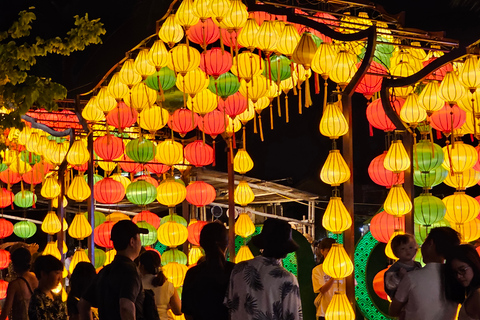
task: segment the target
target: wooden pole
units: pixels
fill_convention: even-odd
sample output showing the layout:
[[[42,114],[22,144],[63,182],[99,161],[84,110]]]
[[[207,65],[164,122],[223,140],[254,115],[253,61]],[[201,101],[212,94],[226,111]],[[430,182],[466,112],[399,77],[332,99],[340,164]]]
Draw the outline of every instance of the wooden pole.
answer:
[[[235,218],[235,212],[234,191],[234,187],[235,189],[234,182],[235,182],[233,166],[233,150],[232,139],[230,136],[228,139],[228,153],[227,158],[228,176],[229,206],[229,245],[228,245],[230,261],[235,262],[235,234],[234,230]]]

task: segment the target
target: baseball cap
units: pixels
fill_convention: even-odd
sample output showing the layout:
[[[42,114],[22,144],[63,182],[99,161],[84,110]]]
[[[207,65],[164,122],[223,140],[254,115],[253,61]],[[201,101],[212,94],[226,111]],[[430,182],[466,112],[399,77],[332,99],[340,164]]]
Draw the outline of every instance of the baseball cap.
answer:
[[[144,228],[140,228],[134,223],[130,220],[123,220],[116,222],[112,228],[110,237],[114,244],[114,245],[119,244],[128,243],[129,240],[137,234],[148,234],[148,229]],[[124,247],[121,244],[120,247]]]

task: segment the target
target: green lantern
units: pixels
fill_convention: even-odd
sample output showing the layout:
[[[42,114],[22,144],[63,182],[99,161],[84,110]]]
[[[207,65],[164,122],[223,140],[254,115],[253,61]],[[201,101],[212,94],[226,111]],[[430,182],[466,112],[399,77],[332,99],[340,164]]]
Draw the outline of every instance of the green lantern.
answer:
[[[318,48],[323,41],[321,38],[312,33],[311,36],[317,48]]]
[[[375,46],[375,50],[373,60],[381,64],[387,68],[388,70],[390,67],[390,58],[391,58],[394,51],[394,46],[390,44],[389,44],[385,42],[389,42],[389,40],[379,36],[376,40],[383,43],[379,43]],[[366,51],[366,48],[362,48],[359,58],[361,60],[363,59]]]
[[[144,246],[150,246],[157,242],[157,231],[154,226],[144,221],[140,221],[136,223],[139,228],[143,228],[148,229],[148,234],[140,234],[140,239],[143,247]]]
[[[446,211],[446,207],[442,200],[434,196],[430,193],[423,193],[414,199],[414,219],[415,223],[426,226],[430,226],[435,223],[438,222],[444,218]]]
[[[32,222],[28,221],[24,220],[26,221],[20,221],[14,224],[14,234],[20,238],[25,239],[32,237],[35,234],[37,229],[36,225]]]
[[[441,166],[444,160],[444,154],[442,148],[438,145],[428,140],[422,140],[414,145],[414,149],[413,164],[416,170],[423,172],[431,171]]]
[[[450,227],[450,223],[445,219],[443,219],[428,227],[415,223],[414,225],[414,229],[415,237],[417,244],[422,245],[425,240],[428,234],[432,228],[441,227]]]
[[[164,266],[169,263],[174,262],[176,262],[180,264],[186,265],[188,260],[186,254],[181,251],[177,249],[172,249],[165,251],[162,255],[162,265]]]
[[[94,250],[94,260],[95,258],[94,266],[96,269],[102,267],[104,264],[106,260],[106,253],[102,249],[96,248]],[[88,257],[88,249],[86,249],[85,252]]]
[[[104,178],[100,175],[96,174],[95,173],[93,177],[94,185],[98,182],[102,180]],[[84,175],[84,178],[87,183],[88,183],[88,175]]]
[[[419,187],[426,188],[431,188],[443,182],[448,175],[448,171],[441,166],[429,172],[422,172],[418,170],[414,170],[414,185]]]
[[[150,141],[146,139],[142,138],[138,138],[128,142],[125,148],[125,152],[128,157],[134,161],[140,163],[145,163],[150,161],[154,159],[156,150],[154,144]]]
[[[158,71],[147,77],[145,84],[150,88],[157,91],[161,89],[165,91],[173,87],[176,83],[176,79],[175,72],[167,67],[163,67]],[[160,87],[159,85],[160,82]]]
[[[291,65],[290,67],[291,62],[288,58],[282,55],[271,55],[269,64],[268,61],[264,61],[264,69],[263,74],[268,80],[270,76],[268,72],[271,67],[271,77],[272,81],[277,82],[279,76],[281,81],[285,80],[291,77]]]
[[[5,163],[1,163],[0,166],[0,172],[2,172],[8,169],[8,167]]]
[[[14,204],[18,206],[18,207],[25,208],[31,207],[35,204],[37,200],[37,197],[33,192],[26,190],[22,191],[19,191],[14,197]]]
[[[152,203],[156,198],[157,194],[157,190],[155,186],[145,180],[139,180],[129,184],[126,190],[126,196],[129,201],[135,204],[140,205],[146,205]]]
[[[212,77],[210,77],[210,81],[208,87],[211,92],[219,96],[224,100],[238,91],[240,87],[240,83],[237,77],[230,72],[226,72],[218,77],[216,80]]]
[[[182,217],[176,214],[171,214],[161,218],[161,222],[160,225],[161,225],[167,222],[172,221],[176,222],[183,225],[183,226],[187,227],[187,221]]]
[[[26,151],[28,150],[23,150],[20,154],[21,160],[31,165],[33,165],[40,162],[42,157],[32,152]]]
[[[104,215],[103,213],[98,211],[94,211],[94,228],[106,221],[105,213]],[[83,213],[87,220],[88,220],[88,212],[85,212]]]

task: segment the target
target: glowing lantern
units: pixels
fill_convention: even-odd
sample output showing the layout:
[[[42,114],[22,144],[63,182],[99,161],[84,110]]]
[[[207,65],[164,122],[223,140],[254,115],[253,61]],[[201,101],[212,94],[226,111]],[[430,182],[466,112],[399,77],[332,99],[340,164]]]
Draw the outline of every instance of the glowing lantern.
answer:
[[[33,222],[24,220],[25,221],[20,221],[14,224],[14,231],[13,229],[14,234],[20,238],[25,239],[32,237],[36,232],[37,228],[36,226]]]
[[[131,182],[129,178],[122,175],[123,174],[118,173],[116,174],[114,174],[110,177],[114,180],[121,183],[123,186],[125,190]]]
[[[406,233],[402,230],[395,230],[388,242],[385,248],[385,255],[390,259],[394,260],[398,260],[398,259],[393,252],[391,245],[392,240],[395,236],[403,234],[405,234]]]
[[[410,161],[409,157],[401,140],[395,140],[391,145],[384,159],[384,165],[386,169],[396,173],[407,170],[410,166]]]
[[[124,220],[130,220],[129,216],[123,213],[119,212],[112,212],[106,216],[106,221],[110,221],[115,223],[116,222]]]
[[[246,238],[252,235],[255,231],[255,227],[252,221],[248,215],[247,213],[241,213],[235,223],[235,234],[236,234],[244,238]]]
[[[433,113],[430,118],[430,125],[435,129],[442,132],[450,134],[454,130],[459,128],[465,123],[466,119],[466,115],[465,111],[461,109],[456,105],[450,106],[446,103],[443,108]]]
[[[177,164],[182,162],[183,154],[183,147],[181,143],[175,142],[172,138],[161,142],[157,146],[156,155],[155,159],[164,164],[170,166]]]
[[[233,95],[237,93],[240,87],[240,83],[238,80],[238,78],[231,73],[227,72],[220,75],[215,79],[211,77],[208,86],[208,90],[215,94],[219,96],[224,100]],[[220,104],[223,101],[219,101]],[[245,100],[243,96],[241,97]]]
[[[190,203],[198,207],[202,207],[211,203],[216,199],[216,193],[215,188],[211,185],[203,181],[196,181],[189,184],[186,188],[186,200]]]
[[[220,27],[230,30],[237,31],[244,27],[248,18],[248,12],[246,7],[241,0],[230,0],[230,8],[226,14],[220,22],[219,20]]]
[[[211,9],[212,18],[216,18],[214,19],[220,23],[227,14],[230,9],[230,1],[226,0],[210,0],[209,7],[210,11]]]
[[[451,71],[452,72],[447,72],[445,76],[440,85],[438,94],[440,98],[446,102],[451,105],[455,104],[464,96],[465,92],[465,88],[460,82],[455,72]]]
[[[114,258],[116,255],[116,250],[112,248],[112,249],[107,251],[105,261],[103,266],[105,266],[113,262]]]
[[[246,206],[254,200],[255,196],[251,188],[248,184],[247,182],[242,180],[235,189],[234,193],[235,203],[236,203],[242,206]]]
[[[150,64],[149,60],[148,59],[148,55],[149,49],[141,49],[138,54],[134,61],[134,67],[137,73],[141,75],[144,79],[149,75],[154,73],[156,70],[154,66],[155,65]]]
[[[116,168],[117,164],[116,162],[108,161],[101,161],[97,163],[100,168],[104,170],[107,174],[111,172]]]
[[[119,80],[130,88],[141,81],[142,79],[141,75],[140,74],[136,72],[134,65],[134,60],[132,59],[127,59],[123,64],[119,72]],[[111,109],[107,111],[109,111],[113,109],[112,107]]]
[[[392,131],[396,129],[396,127],[391,121],[385,113],[381,100],[382,99],[377,99],[368,105],[366,112],[367,118],[370,124],[374,127],[384,131]],[[399,113],[405,101],[401,98],[397,98],[393,101],[392,105],[397,113]]]
[[[0,173],[0,180],[6,184],[11,185],[20,182],[22,178],[20,174],[12,171],[9,169],[7,169],[1,172]]]
[[[129,89],[127,85],[120,81],[120,75],[117,71],[116,73],[114,73],[107,86],[107,90],[110,95],[116,99],[114,100],[120,101],[129,93]]]
[[[95,248],[94,253],[94,260],[95,262],[94,267],[97,269],[103,266],[106,260],[106,252],[98,248]],[[88,258],[88,249],[84,251],[87,255]]]
[[[341,279],[346,277],[350,275],[353,271],[353,265],[344,248],[342,244],[334,243],[331,248],[324,261],[323,266],[324,272],[328,275],[335,279]]]
[[[249,171],[253,168],[254,164],[251,158],[245,149],[239,149],[236,154],[234,158],[234,171],[235,171],[241,174],[244,174]]]
[[[126,172],[132,173],[136,173],[142,170],[142,165],[139,163],[135,162],[131,159],[125,154],[121,158],[122,161],[118,163],[121,169],[125,171]],[[121,179],[114,179],[120,182],[123,182],[119,180]],[[131,183],[130,182],[129,180],[127,184]]]
[[[135,204],[140,205],[146,205],[151,203],[155,200],[157,195],[156,187],[144,180],[139,180],[134,182],[133,182],[127,187],[126,192],[126,196],[129,201]]]
[[[420,107],[422,107],[426,111],[429,116],[434,112],[442,109],[445,103],[439,96],[439,85],[437,81],[428,82],[422,91],[419,96],[418,102]]]
[[[187,35],[190,40],[191,41],[198,44],[205,50],[207,45],[215,42],[219,39],[220,33],[218,28],[215,24],[211,19],[206,19],[190,28]],[[202,3],[202,1],[195,1],[193,4]]]
[[[221,75],[225,73],[231,69],[232,65],[232,57],[227,51],[223,51],[219,48],[213,48],[202,54],[200,65],[200,68],[207,74],[211,76],[216,80]]]
[[[388,300],[388,296],[384,288],[384,277],[385,273],[388,269],[389,268],[385,268],[377,273],[374,278],[373,281],[373,288],[375,292],[381,299]]]
[[[325,312],[325,319],[330,320],[351,320],[355,319],[355,313],[345,293],[343,292],[336,291]]]
[[[257,45],[256,41],[259,29],[259,27],[254,18],[248,18],[246,22],[244,27],[241,30],[238,35],[237,40],[240,45],[247,48],[248,49],[253,52],[253,51]]]
[[[414,159],[413,163],[416,169],[425,172],[433,170],[441,166],[444,160],[444,155],[442,150],[439,145],[435,144],[428,140],[422,140],[415,144],[413,149]]]
[[[298,64],[303,66],[306,70],[310,69],[311,64],[317,49],[316,45],[312,38],[312,34],[308,32],[304,32],[301,37],[293,53],[292,57],[294,62]]]
[[[99,246],[109,249],[109,248],[113,248],[113,242],[110,238],[111,232],[111,230],[114,224],[115,223],[111,221],[107,221],[97,226],[94,230],[94,242]]]
[[[338,84],[342,88],[346,87],[346,86],[350,81],[353,77],[357,70],[356,64],[357,60],[357,56],[352,54],[347,50],[342,48],[337,54],[332,68],[330,72],[330,79]]]
[[[399,218],[391,215],[384,211],[381,211],[373,217],[370,223],[370,230],[374,238],[380,242],[387,243],[396,229],[401,229],[402,231],[405,227],[405,217],[403,216]]]
[[[164,42],[160,40],[156,40],[150,49],[147,56],[149,63],[155,67],[157,71],[166,66],[167,64],[168,51],[166,50]]]
[[[149,87],[146,83],[141,82],[133,86],[131,90],[130,89],[130,94],[125,97],[124,100],[127,105],[139,111],[143,109],[151,106],[155,103],[157,96],[157,92]],[[127,120],[133,123],[135,122],[137,117],[137,113],[132,111],[127,108],[124,108],[125,112],[130,111],[130,118],[125,119],[124,124],[128,124]],[[127,117],[129,115],[124,115]]]
[[[45,217],[41,225],[41,227],[42,231],[48,234],[52,235],[57,233],[61,231],[61,224],[59,219],[57,215],[54,211],[49,211]]]
[[[30,165],[27,163],[21,160],[19,156],[15,157],[9,167],[12,172],[21,174],[21,175],[31,170],[32,169]]]
[[[143,247],[144,246],[149,246],[154,244],[157,240],[157,231],[155,227],[144,221],[139,221],[141,222],[136,223],[139,228],[144,228],[148,230],[148,234],[140,234],[140,239]]]
[[[204,254],[202,251],[202,247],[201,249],[199,246],[193,246],[190,250],[188,256],[188,264],[191,265],[196,264],[201,257],[205,255]]]
[[[53,208],[58,208],[58,203],[59,197],[52,199],[51,202]],[[63,206],[64,208],[68,206],[68,201],[66,197],[64,196],[62,200],[63,200]]]
[[[410,93],[407,97],[403,106],[400,112],[400,116],[401,120],[407,123],[412,126],[416,126],[419,123],[425,120],[427,116],[426,111],[418,106],[418,96],[414,93]]]
[[[3,218],[0,218],[0,239],[3,239],[9,236],[13,233],[14,228],[13,224],[9,221]]]
[[[414,199],[414,219],[415,223],[426,226],[430,226],[435,223],[441,221],[444,217],[446,212],[446,208],[444,202],[440,199],[434,196],[430,193],[423,193]]]
[[[110,111],[106,117],[107,124],[119,129],[122,130],[127,127],[132,126],[137,120],[137,111],[128,106],[123,102],[118,102],[117,107]]]
[[[384,159],[387,153],[386,150],[384,153],[374,158],[371,162],[368,168],[368,172],[370,177],[372,181],[379,185],[384,186],[388,188],[395,184],[402,184],[404,181],[404,173],[403,171],[399,173],[395,173],[389,170],[385,169],[384,164]]]
[[[159,175],[160,175],[168,171],[170,168],[169,166],[159,163],[150,162],[146,164],[145,165],[145,169],[152,173]]]
[[[242,127],[242,125],[239,119],[241,119],[238,117],[236,118],[232,120],[232,119],[228,117],[226,122],[227,122],[225,130],[228,136],[232,136],[232,135],[234,132],[238,132]]]
[[[178,9],[175,17],[179,24],[184,27],[185,30],[187,30],[192,26],[196,25],[199,21],[199,19],[197,15],[195,15],[194,4],[193,0],[184,0],[186,1],[182,1]]]
[[[143,109],[139,117],[138,121],[141,128],[146,130],[150,132],[150,133],[154,133],[164,127],[167,123],[169,119],[169,114],[167,110],[156,105],[154,105],[149,108]]]
[[[189,132],[193,130],[197,126],[198,122],[198,115],[187,109],[177,109],[171,116],[168,122],[168,126],[174,131],[179,133],[183,137]]]
[[[5,208],[13,203],[14,199],[14,196],[12,192],[4,188],[0,188],[0,208]]]
[[[163,271],[169,282],[171,282],[174,286],[175,287],[179,287],[183,285],[183,283],[186,273],[188,269],[185,265],[174,262],[170,262],[172,263],[169,263],[163,267]]]
[[[85,145],[84,141],[80,140],[75,140],[67,155],[67,160],[69,164],[74,165],[81,165],[85,163],[89,160],[90,156],[90,155]]]
[[[214,138],[225,131],[225,118],[224,113],[218,110],[215,110],[202,117],[198,125],[199,129],[205,133],[210,135]]]
[[[480,238],[480,220],[478,219],[474,219],[470,221],[462,224],[454,224],[453,223],[452,228],[459,232],[461,236],[462,243],[467,243],[472,242]]]
[[[256,42],[256,46],[261,50],[265,52],[267,56],[276,49],[276,45],[279,37],[278,33],[275,28],[274,22],[269,20],[265,20],[261,25],[258,31],[257,37],[255,38]]]
[[[214,155],[213,148],[208,145],[201,140],[198,140],[188,144],[185,148],[184,153],[185,151],[185,157],[188,162],[198,167],[208,165],[212,163],[214,159]]]
[[[10,252],[6,250],[2,249],[0,249],[0,269],[4,269],[7,268],[10,262]]]
[[[251,251],[247,245],[242,245],[239,249],[239,250],[236,256],[235,257],[235,263],[241,263],[239,262],[250,260],[254,258],[254,257]]]
[[[380,91],[383,77],[377,74],[381,74],[385,75],[389,73],[385,66],[375,61],[372,61],[365,75],[359,83],[355,91],[364,95],[367,99],[371,99],[371,98],[375,93]],[[360,67],[361,63],[359,62],[356,66],[357,70]],[[313,64],[312,67],[313,70]]]
[[[276,46],[277,51],[282,54],[290,58],[291,58],[299,41],[300,41],[300,36],[297,31],[295,27],[291,24],[285,24],[285,25],[281,33],[279,33],[279,37]]]
[[[467,144],[465,144],[461,141],[456,141],[452,149],[452,145],[448,145],[443,148],[444,156],[444,161],[442,165],[445,169],[450,170],[450,168],[455,172],[463,172],[470,169],[475,165],[478,160],[478,154],[475,148]]]
[[[446,206],[446,210],[445,219],[452,223],[465,223],[470,221],[474,219],[478,216],[480,210],[480,206],[478,202],[472,197],[467,195],[463,192],[455,192],[454,194],[446,197],[442,200]]]
[[[448,171],[442,167],[440,167],[430,171],[423,172],[418,170],[414,170],[414,184],[420,187],[430,189],[435,186],[443,182],[448,175]]]
[[[124,152],[125,146],[122,139],[111,135],[108,135],[97,138],[94,143],[94,148],[95,152],[100,158],[104,160],[111,161],[120,157]]]
[[[96,102],[97,96],[92,96],[82,111],[82,115],[85,120],[95,123],[101,121],[105,119],[105,115],[104,114],[97,106]],[[40,144],[40,136],[38,144]]]
[[[196,49],[185,44],[179,44],[169,51],[167,64],[168,68],[174,71],[184,77],[188,72],[198,68],[200,63],[200,53]],[[184,80],[177,79],[177,87]],[[202,73],[203,72],[199,69]]]
[[[175,248],[170,248],[170,250],[166,250],[162,255],[162,265],[164,265],[164,266],[169,263],[174,262],[179,264],[186,265],[187,263],[187,256],[181,251]]]
[[[106,221],[105,216],[103,213],[98,211],[94,211],[94,228],[95,228],[101,224]],[[83,214],[87,220],[88,222],[88,212],[84,212]]]
[[[41,194],[44,198],[51,199],[55,198],[59,196],[61,191],[61,188],[56,177],[53,175],[51,175],[46,178],[44,183],[41,189]]]
[[[77,175],[73,180],[70,185],[67,191],[67,196],[71,199],[78,202],[81,202],[87,199],[91,195],[91,191],[83,176],[84,175]]]
[[[350,228],[352,224],[352,220],[350,215],[343,203],[340,197],[331,197],[324,214],[322,220],[322,225],[325,229],[334,233],[340,233]]]
[[[145,84],[151,89],[158,91],[160,94],[160,100],[165,100],[164,94],[163,94],[165,90],[168,90],[174,86],[176,82],[176,77],[175,72],[167,67],[164,67],[155,73],[147,77]]]
[[[128,142],[125,148],[126,155],[134,161],[140,163],[145,163],[154,159],[156,150],[154,144],[150,141],[146,139],[141,138],[137,138]]]
[[[92,232],[92,228],[89,223],[85,217],[83,213],[77,213],[71,224],[69,229],[68,230],[69,235],[73,238],[80,240],[82,240],[90,236]]]
[[[461,70],[459,74],[459,80],[466,88],[472,92],[476,91],[477,87],[480,86],[480,70],[478,70],[478,58],[473,55],[469,55],[465,61]]]
[[[320,177],[323,182],[332,186],[338,186],[343,183],[350,179],[350,170],[348,167],[339,150],[330,150],[329,154],[325,163],[321,170]]]
[[[447,176],[444,181],[445,184],[458,190],[464,190],[471,187],[475,186],[479,182],[480,178],[480,173],[472,168],[463,172],[449,172]]]
[[[235,75],[246,81],[250,81],[253,77],[262,73],[263,63],[259,64],[258,62],[260,58],[259,56],[250,52],[242,52],[235,57],[232,65],[231,72]]]
[[[125,194],[125,189],[121,183],[109,177],[103,179],[95,184],[94,193],[94,199],[101,203],[111,204],[120,202],[124,198]]]
[[[180,74],[177,79],[176,85],[179,90],[193,98],[196,94],[207,88],[209,83],[209,79],[207,75],[199,68],[194,69],[189,71],[184,75]]]
[[[319,128],[322,135],[326,136],[332,139],[337,139],[341,136],[345,135],[348,131],[349,127],[347,122],[337,103],[329,103],[324,107],[323,115],[321,119]]]
[[[402,60],[400,60],[398,64],[390,67],[391,71],[391,74],[396,77],[408,77],[414,74],[415,73],[415,69],[406,61]],[[405,97],[412,92],[413,92],[413,86],[408,86],[406,87],[397,87],[393,88],[393,91],[396,96]]]
[[[48,144],[46,149],[43,155],[47,160],[56,165],[58,165],[62,163],[67,153],[68,149],[68,143],[59,143],[54,140],[51,140]]]
[[[205,221],[196,221],[188,226],[187,228],[188,232],[188,240],[192,245],[199,246],[200,244],[200,235],[201,231],[206,224],[209,222]]]
[[[159,31],[158,35],[161,40],[166,43],[171,47],[172,47],[182,39],[184,35],[183,29],[176,19],[174,14],[170,14],[162,25]]]
[[[0,299],[5,299],[7,295],[8,282],[4,280],[0,280]]]
[[[72,273],[79,262],[90,262],[90,261],[84,249],[78,248],[75,252],[72,258],[71,262],[69,266],[69,272]]]
[[[388,194],[384,204],[384,210],[388,213],[394,216],[398,217],[402,216],[406,214],[412,210],[412,204],[402,185],[393,185]]]
[[[203,116],[208,113],[211,112],[217,108],[217,96],[208,89],[205,89],[196,94],[194,98],[189,98],[187,103],[187,107],[194,112],[199,114],[199,115]]]
[[[184,185],[178,182],[171,178],[170,178],[163,181],[157,188],[157,198],[158,202],[168,207],[172,208],[184,201],[186,197],[186,189]]]
[[[322,42],[317,49],[314,56],[312,63],[312,69],[317,73],[324,79],[328,79],[330,73],[333,67],[334,62],[336,59],[337,54],[334,48],[331,43],[326,42]]]
[[[163,244],[169,247],[176,247],[180,245],[186,241],[188,237],[188,231],[186,227],[178,223],[173,221],[169,221],[161,225],[158,229],[157,236],[159,241]]]
[[[265,95],[268,89],[267,84],[267,79],[260,75],[256,76],[253,76],[251,80],[247,82],[246,80],[242,79],[240,82],[240,86],[239,91],[245,98],[250,99],[255,103],[256,102]]]
[[[51,255],[55,257],[60,260],[61,260],[61,254],[58,248],[57,243],[58,242],[49,241],[51,242],[48,242],[42,254],[43,255]]]
[[[107,86],[103,86],[100,90],[96,98],[94,105],[95,106],[106,115],[107,114],[116,107],[117,103],[114,97],[111,96],[108,92]]]

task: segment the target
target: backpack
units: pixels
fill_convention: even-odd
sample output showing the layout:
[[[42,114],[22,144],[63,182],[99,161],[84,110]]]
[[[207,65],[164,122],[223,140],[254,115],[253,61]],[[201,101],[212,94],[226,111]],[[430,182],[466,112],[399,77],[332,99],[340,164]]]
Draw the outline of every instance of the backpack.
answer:
[[[143,312],[143,319],[148,320],[160,320],[159,316],[155,302],[155,298],[154,297],[155,295],[153,291],[149,289],[145,289],[144,291]]]

